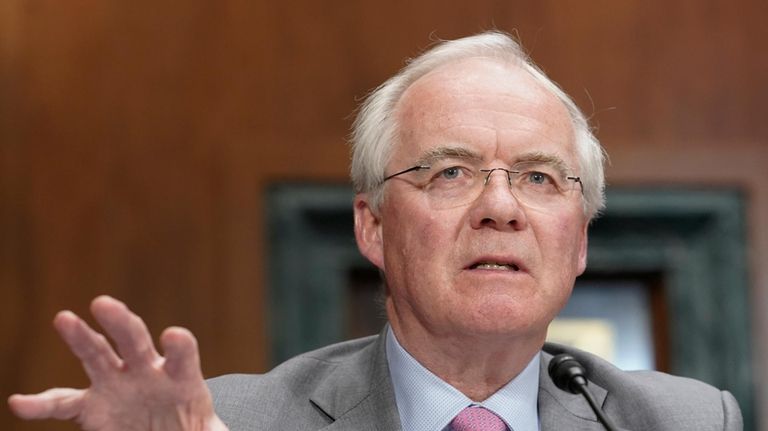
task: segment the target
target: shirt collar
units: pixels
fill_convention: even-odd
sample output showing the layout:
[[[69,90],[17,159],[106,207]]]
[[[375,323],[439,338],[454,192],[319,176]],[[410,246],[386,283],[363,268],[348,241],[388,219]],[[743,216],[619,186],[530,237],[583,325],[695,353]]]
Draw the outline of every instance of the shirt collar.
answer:
[[[387,327],[386,354],[403,431],[429,431],[444,430],[455,416],[462,410],[471,405],[480,405],[492,411],[502,418],[513,431],[537,431],[539,427],[537,406],[539,378],[540,355],[537,354],[520,374],[482,403],[476,403],[424,367],[409,354],[398,342],[391,328]]]

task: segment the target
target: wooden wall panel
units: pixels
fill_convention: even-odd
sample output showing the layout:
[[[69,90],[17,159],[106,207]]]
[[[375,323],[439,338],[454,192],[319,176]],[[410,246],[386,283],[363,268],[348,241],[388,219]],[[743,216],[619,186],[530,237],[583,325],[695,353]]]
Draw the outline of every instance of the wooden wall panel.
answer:
[[[768,230],[767,107],[766,5],[757,0],[699,2],[487,0],[449,4],[438,0],[347,3],[243,1],[131,2],[7,0],[0,5],[0,290],[0,387],[3,396],[16,391],[36,391],[51,385],[83,385],[84,376],[49,326],[54,313],[63,307],[86,313],[88,300],[101,292],[117,295],[142,314],[155,334],[170,323],[188,326],[199,336],[206,374],[263,371],[268,361],[263,292],[266,276],[263,189],[270,182],[287,179],[346,180],[348,154],[345,142],[356,100],[389,76],[433,38],[453,38],[488,28],[515,29],[534,58],[595,117],[600,136],[613,158],[608,181],[623,184],[692,184],[742,187],[749,195],[756,365],[768,359],[765,335],[768,331]],[[19,423],[2,410],[0,428],[9,430],[74,429],[67,425]],[[768,394],[761,388],[757,397],[768,425]]]

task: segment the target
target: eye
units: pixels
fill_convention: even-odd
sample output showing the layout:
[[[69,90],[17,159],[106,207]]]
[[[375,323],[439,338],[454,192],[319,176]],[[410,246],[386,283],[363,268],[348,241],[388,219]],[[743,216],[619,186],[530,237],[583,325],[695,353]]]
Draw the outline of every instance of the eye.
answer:
[[[452,180],[458,178],[461,173],[461,168],[457,166],[452,166],[454,167],[449,167],[441,171],[440,175],[445,179]]]
[[[539,184],[539,185],[551,183],[551,179],[549,175],[541,172],[534,171],[527,173],[528,181],[533,184]]]

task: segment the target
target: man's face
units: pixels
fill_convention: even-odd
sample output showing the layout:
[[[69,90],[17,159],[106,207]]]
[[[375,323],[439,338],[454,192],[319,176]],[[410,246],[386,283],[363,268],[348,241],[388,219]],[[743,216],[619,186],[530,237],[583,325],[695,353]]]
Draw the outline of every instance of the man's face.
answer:
[[[523,336],[543,341],[547,326],[567,301],[575,279],[585,269],[588,220],[583,213],[580,193],[572,193],[557,210],[534,209],[518,201],[512,194],[504,171],[495,171],[479,196],[466,204],[449,208],[435,208],[425,190],[409,180],[408,173],[385,182],[385,197],[378,213],[374,214],[367,205],[366,194],[356,198],[356,231],[361,252],[385,272],[388,286],[387,311],[394,328],[405,333],[416,331],[437,336]],[[556,160],[579,175],[572,123],[564,105],[518,67],[480,59],[471,59],[443,66],[416,81],[404,94],[396,108],[400,129],[386,173],[390,174],[413,166],[426,155],[459,149],[475,155],[482,168],[509,168],[532,154]]]

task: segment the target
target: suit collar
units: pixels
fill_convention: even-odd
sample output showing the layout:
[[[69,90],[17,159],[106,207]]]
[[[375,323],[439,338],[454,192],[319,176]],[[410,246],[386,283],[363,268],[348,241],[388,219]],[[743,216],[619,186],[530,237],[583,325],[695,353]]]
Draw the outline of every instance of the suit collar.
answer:
[[[398,413],[386,358],[385,343],[385,332],[383,331],[374,341],[348,359],[338,364],[334,370],[316,389],[310,396],[310,401],[327,415],[333,422],[321,430],[325,431],[356,431],[362,429],[379,430],[383,431],[387,430],[400,429]]]
[[[551,351],[561,347],[547,344],[541,354],[541,361],[539,395],[539,414],[541,431],[553,431],[565,429],[574,430],[586,430],[604,431],[605,429],[599,421],[589,405],[582,395],[569,393],[558,388],[548,374],[548,367],[553,355],[561,351]],[[599,405],[603,405],[608,394],[607,390],[590,380],[589,388]]]
[[[316,389],[310,396],[310,401],[333,421],[322,431],[356,431],[360,429],[387,431],[401,428],[392,384],[386,358],[385,339],[386,327],[375,340],[348,359],[337,364],[334,370]],[[548,374],[548,366],[554,354],[560,353],[561,347],[547,344],[541,354],[538,405],[541,431],[558,431],[564,429],[584,431],[605,431],[583,396],[569,393],[556,387]],[[591,381],[589,387],[599,405],[603,405],[608,394],[604,388]]]

